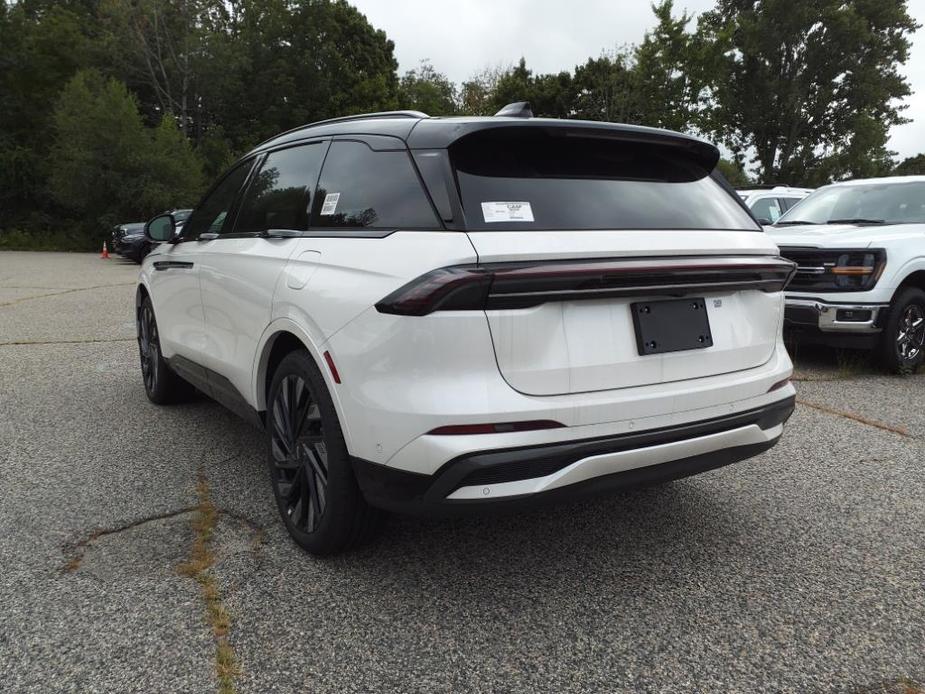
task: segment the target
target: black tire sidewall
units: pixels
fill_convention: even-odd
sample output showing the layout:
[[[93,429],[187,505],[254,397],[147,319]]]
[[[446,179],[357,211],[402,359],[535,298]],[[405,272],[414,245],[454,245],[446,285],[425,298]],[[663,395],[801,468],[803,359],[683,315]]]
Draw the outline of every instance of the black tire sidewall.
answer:
[[[905,375],[914,373],[921,365],[925,359],[925,349],[922,349],[914,360],[902,360],[896,349],[896,340],[901,319],[909,305],[918,304],[925,316],[925,292],[915,287],[907,287],[897,294],[890,306],[890,313],[885,326],[881,348],[883,364],[894,373]]]
[[[285,356],[274,372],[267,400],[266,453],[268,471],[278,511],[290,535],[296,543],[311,553],[318,555],[330,554],[339,551],[350,544],[358,514],[362,513],[365,504],[354,477],[346,444],[331,396],[318,367],[307,351],[300,350]],[[270,421],[273,405],[283,379],[290,375],[299,375],[307,383],[313,399],[318,403],[322,422],[322,434],[326,450],[328,467],[325,511],[316,530],[311,533],[306,533],[292,524],[287,514],[285,502],[280,496],[274,473],[274,466],[271,448],[272,430]]]

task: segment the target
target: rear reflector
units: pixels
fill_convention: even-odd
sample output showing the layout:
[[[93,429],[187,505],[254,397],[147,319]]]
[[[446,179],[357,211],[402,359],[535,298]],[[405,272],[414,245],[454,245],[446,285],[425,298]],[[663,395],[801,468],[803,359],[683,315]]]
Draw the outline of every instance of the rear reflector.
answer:
[[[769,388],[767,392],[771,392],[785,387],[791,382],[789,377],[775,383]]]
[[[451,425],[439,427],[427,432],[430,435],[466,435],[504,433],[559,428],[566,426],[558,422],[550,420],[535,420],[531,421],[512,422],[491,424],[479,424]]]
[[[676,296],[713,291],[759,290],[768,292],[781,291],[791,279],[796,267],[794,263],[778,257],[747,256],[714,258],[668,258],[637,260],[618,259],[465,265],[437,269],[418,277],[375,304],[378,312],[398,315],[423,316],[438,310],[483,310],[527,308],[549,302],[639,296]]]

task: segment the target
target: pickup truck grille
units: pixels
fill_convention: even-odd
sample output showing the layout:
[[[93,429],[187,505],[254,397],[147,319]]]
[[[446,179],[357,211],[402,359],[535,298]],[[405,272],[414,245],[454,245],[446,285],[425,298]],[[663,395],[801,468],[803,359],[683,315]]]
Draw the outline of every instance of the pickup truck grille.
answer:
[[[875,285],[885,261],[885,252],[881,249],[832,249],[789,247],[780,247],[781,256],[796,263],[797,269],[788,287],[789,290],[802,292],[817,291],[831,292],[842,291],[867,291]]]

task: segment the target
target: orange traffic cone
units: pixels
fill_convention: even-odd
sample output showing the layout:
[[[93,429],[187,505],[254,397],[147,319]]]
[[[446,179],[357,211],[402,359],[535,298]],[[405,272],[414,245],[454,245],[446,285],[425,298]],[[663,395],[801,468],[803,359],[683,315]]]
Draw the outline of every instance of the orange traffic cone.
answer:
[[[109,259],[109,253],[108,251],[106,242],[104,240],[100,258],[103,259]]]

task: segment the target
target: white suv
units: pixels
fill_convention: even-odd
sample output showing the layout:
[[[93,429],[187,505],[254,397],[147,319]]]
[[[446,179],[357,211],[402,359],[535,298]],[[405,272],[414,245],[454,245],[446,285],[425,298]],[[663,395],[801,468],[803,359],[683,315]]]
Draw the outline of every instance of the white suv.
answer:
[[[313,553],[333,553],[358,540],[377,525],[378,509],[424,513],[456,513],[568,497],[688,475],[754,456],[775,444],[794,405],[791,362],[782,344],[783,288],[794,270],[731,190],[712,174],[719,152],[710,144],[676,133],[634,126],[534,118],[521,106],[513,117],[433,118],[414,112],[375,114],[322,122],[284,133],[248,153],[210,190],[177,236],[169,214],[150,221],[146,233],[161,243],[143,264],[137,296],[141,364],[147,396],[157,404],[177,400],[191,384],[266,431],[268,464],[279,511],[294,540]]]
[[[883,365],[897,373],[915,372],[925,358],[925,175],[848,181],[823,187],[779,219],[776,225],[766,230],[780,246],[782,255],[798,263],[798,270],[787,292],[786,320],[789,334],[797,341],[876,350]]]
[[[755,186],[745,189],[737,189],[738,193],[754,216],[761,224],[771,224],[775,222],[786,212],[811,193],[813,189],[793,187],[782,185],[770,185],[766,186]]]

